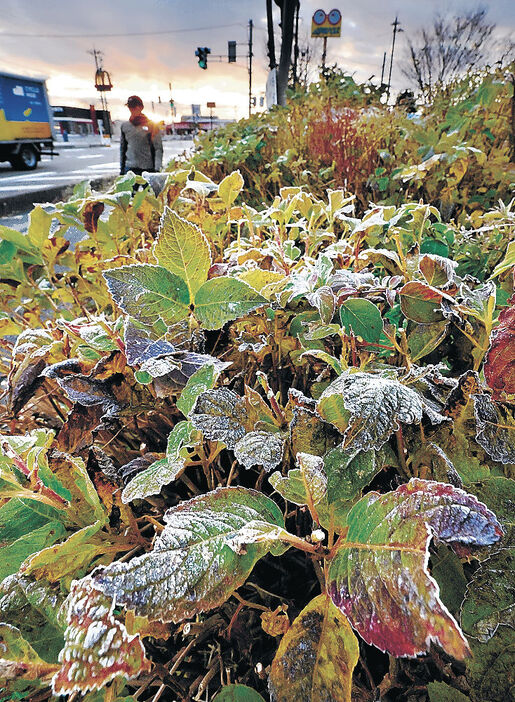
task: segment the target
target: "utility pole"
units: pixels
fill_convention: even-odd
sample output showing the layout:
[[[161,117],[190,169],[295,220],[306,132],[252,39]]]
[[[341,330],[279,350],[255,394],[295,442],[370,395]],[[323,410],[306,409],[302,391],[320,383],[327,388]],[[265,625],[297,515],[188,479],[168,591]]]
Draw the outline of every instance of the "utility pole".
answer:
[[[384,74],[386,58],[386,50],[383,55],[383,59],[381,73],[381,86],[383,85],[384,81]]]
[[[402,29],[398,29],[400,23],[397,16],[396,16],[395,20],[392,24],[393,28],[393,33],[391,53],[390,62],[388,82],[387,97],[387,104],[390,98],[391,80],[395,42],[397,32],[403,31]]]
[[[322,74],[324,74],[325,70],[325,61],[327,54],[327,37],[324,37],[323,40],[324,44],[322,50]]]
[[[249,19],[248,57],[249,86],[249,117],[251,116],[252,110],[252,69],[253,47],[253,20]]]
[[[296,8],[295,26],[294,45],[294,51],[293,74],[293,79],[294,87],[298,86],[297,85],[298,79],[297,71],[298,67],[298,58],[299,52],[298,39],[299,23],[299,19],[300,1]]]
[[[96,70],[95,77],[95,86],[100,95],[103,117],[103,123],[105,132],[110,136],[112,131],[109,116],[107,100],[105,93],[112,89],[112,83],[108,72],[103,69],[103,52],[94,48],[87,52],[94,57]]]
[[[267,24],[268,36],[267,49],[269,60],[269,67],[272,71],[277,65],[275,53],[275,47],[274,28],[273,23],[272,0],[266,0],[267,18]]]

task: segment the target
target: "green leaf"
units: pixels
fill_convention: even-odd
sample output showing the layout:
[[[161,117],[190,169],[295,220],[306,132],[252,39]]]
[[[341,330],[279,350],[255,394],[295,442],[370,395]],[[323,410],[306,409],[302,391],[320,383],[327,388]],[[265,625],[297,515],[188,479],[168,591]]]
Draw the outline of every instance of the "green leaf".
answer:
[[[218,489],[180,504],[168,510],[164,517],[166,526],[155,542],[153,550],[126,563],[114,563],[94,573],[94,586],[140,616],[176,622],[222,604],[235,590],[243,584],[257,561],[271,549],[271,543],[250,543],[240,555],[227,544],[237,539],[250,522],[264,523],[273,529],[284,529],[282,513],[274,502],[259,492],[241,487],[218,488]]]
[[[57,588],[52,588],[49,583],[43,580],[36,581],[16,573],[4,579],[0,585],[0,619],[18,628],[25,639],[46,661],[56,663],[64,642],[62,633],[57,622],[57,614],[64,598]]]
[[[166,207],[161,219],[158,239],[154,247],[154,254],[161,266],[180,278],[186,283],[189,293],[189,302],[192,303],[196,292],[207,279],[209,269],[211,265],[211,257],[209,244],[203,232],[194,224],[184,219],[171,209]]]
[[[52,521],[20,537],[16,540],[0,548],[0,581],[9,575],[16,572],[24,560],[29,556],[53,544],[57,541],[65,536],[66,531],[62,523],[57,521]]]
[[[64,541],[58,544],[44,548],[27,559],[21,566],[20,571],[26,575],[31,575],[39,580],[43,578],[50,582],[61,582],[65,577],[74,576],[84,568],[87,568],[97,555],[103,553],[104,549],[101,541],[91,542],[91,537],[98,533],[103,525],[104,521],[99,521],[94,524],[83,528],[75,532]]]
[[[297,505],[317,505],[324,497],[327,491],[327,477],[324,470],[324,459],[307,454],[300,453],[296,455],[299,468],[290,470],[286,476],[282,476],[278,471],[269,476],[269,481],[275,490],[285,499]]]
[[[513,630],[500,626],[495,635],[487,643],[481,643],[471,639],[471,645],[473,656],[467,663],[466,676],[471,688],[470,696],[474,702],[506,702],[513,698],[513,672],[515,668],[515,645]]]
[[[441,302],[443,298],[454,300],[439,290],[421,282],[416,281],[412,281],[405,284],[399,292],[401,309],[405,317],[413,321],[424,324],[439,322],[443,320],[443,316],[441,310]]]
[[[359,645],[346,617],[336,608],[326,594],[321,594],[310,602],[300,613],[282,639],[271,667],[269,684],[272,702],[303,702],[323,700],[334,702],[351,702],[352,673],[359,659]]]
[[[218,277],[207,281],[198,291],[195,297],[195,315],[206,330],[220,329],[226,322],[234,320],[245,315],[261,306],[267,304],[267,300],[248,285],[237,278]]]
[[[409,483],[383,495],[374,492],[368,493],[352,508],[347,517],[348,533],[332,561],[329,569],[328,590],[334,602],[342,611],[365,641],[395,656],[414,656],[427,650],[432,639],[457,660],[471,655],[467,643],[457,624],[439,599],[438,586],[427,571],[428,549],[431,535],[445,543],[460,543],[464,554],[471,553],[471,547],[490,545],[499,540],[502,531],[494,515],[474,497],[448,484],[412,479]]]
[[[232,684],[223,687],[213,700],[213,702],[266,702],[261,695],[251,688],[242,684]]]
[[[370,343],[379,342],[383,332],[383,322],[378,307],[368,300],[363,298],[352,298],[343,302],[340,308],[340,319],[342,326],[346,329],[347,333],[351,331],[357,336]]]
[[[0,239],[12,243],[20,251],[28,255],[31,262],[38,264],[43,264],[43,259],[40,250],[30,242],[27,236],[15,230],[0,224]]]
[[[17,251],[17,248],[12,242],[4,240],[0,240],[0,265],[6,264],[13,260]]]
[[[213,363],[207,363],[200,368],[189,378],[176,403],[177,408],[187,417],[192,410],[199,395],[209,389],[213,388],[219,374],[216,369]]]
[[[469,702],[470,698],[466,696],[458,690],[450,686],[443,682],[430,682],[427,687],[430,702]]]
[[[6,623],[0,623],[0,679],[7,680],[17,678],[32,680],[43,680],[53,674],[58,666],[45,662],[23,637],[19,629]]]
[[[436,548],[436,553],[431,555],[431,573],[438,585],[440,590],[440,597],[442,602],[451,613],[456,616],[460,609],[464,596],[467,585],[467,580],[464,573],[462,562],[454,552],[444,544],[439,544]]]
[[[414,363],[435,350],[446,337],[449,325],[449,321],[445,320],[428,324],[416,324],[410,333],[407,340],[411,358]]]
[[[162,267],[143,264],[145,265],[132,265],[108,270],[103,273],[110,293],[118,306],[125,312],[141,322],[148,324],[153,324],[161,318],[165,324],[174,324],[186,318],[189,314],[189,294],[186,284],[181,278]]]
[[[376,451],[372,450],[364,451],[346,451],[339,446],[326,454],[323,460],[325,472],[327,476],[327,496],[329,504],[342,501],[355,499],[383,467],[382,461],[376,459]]]
[[[29,225],[27,233],[28,240],[36,247],[40,249],[48,238],[50,233],[50,229],[53,218],[53,216],[45,211],[41,206],[37,205],[29,214]]]
[[[167,457],[154,462],[150,466],[130,480],[123,490],[121,498],[123,503],[128,503],[136,499],[142,499],[151,495],[156,495],[160,493],[162,487],[174,481],[181,473],[184,469],[184,459],[169,460]]]
[[[239,170],[235,170],[224,178],[220,183],[218,187],[218,195],[228,209],[231,206],[244,186],[244,181]]]

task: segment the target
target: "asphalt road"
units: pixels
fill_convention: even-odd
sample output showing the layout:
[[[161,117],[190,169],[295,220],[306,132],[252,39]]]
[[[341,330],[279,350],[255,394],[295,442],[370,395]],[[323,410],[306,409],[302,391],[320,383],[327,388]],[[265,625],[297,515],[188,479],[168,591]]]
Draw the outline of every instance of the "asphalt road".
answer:
[[[34,171],[14,171],[8,162],[0,162],[0,198],[5,197],[20,196],[28,193],[58,186],[64,186],[82,181],[89,178],[94,179],[104,176],[115,175],[119,174],[119,144],[114,142],[112,146],[61,148],[57,144],[56,149],[60,153],[57,157],[44,156]],[[164,139],[164,163],[192,147],[192,140],[186,140]]]
[[[65,188],[86,179],[95,179],[107,176],[116,176],[119,172],[118,150],[119,144],[115,142],[111,147],[89,147],[62,149],[57,157],[44,156],[36,169],[30,172],[14,171],[7,162],[0,162],[0,206],[4,197],[10,201],[9,214],[0,217],[0,224],[24,233],[28,227],[28,215],[32,208],[32,202],[49,201],[46,191],[52,188]],[[180,155],[185,151],[191,151],[192,140],[163,139],[164,152],[163,163],[167,163],[173,157]],[[16,206],[19,199],[20,206]]]

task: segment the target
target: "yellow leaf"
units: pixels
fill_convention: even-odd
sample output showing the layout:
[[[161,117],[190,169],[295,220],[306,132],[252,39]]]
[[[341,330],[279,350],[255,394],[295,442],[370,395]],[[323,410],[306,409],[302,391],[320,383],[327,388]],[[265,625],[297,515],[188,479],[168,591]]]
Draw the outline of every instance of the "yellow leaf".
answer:
[[[218,187],[218,194],[228,209],[231,206],[242,189],[244,184],[244,181],[239,170],[236,170],[224,178],[220,183]]]
[[[277,702],[328,700],[332,702],[351,702],[352,674],[359,657],[359,649],[358,642],[346,618],[333,604],[328,595],[322,594],[311,601],[297,617],[283,638],[271,666],[270,679],[270,687],[273,699]]]

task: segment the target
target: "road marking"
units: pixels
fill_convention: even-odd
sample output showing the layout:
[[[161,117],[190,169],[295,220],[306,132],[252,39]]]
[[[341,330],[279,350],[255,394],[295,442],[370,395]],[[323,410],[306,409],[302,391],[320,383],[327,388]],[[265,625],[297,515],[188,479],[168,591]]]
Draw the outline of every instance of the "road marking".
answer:
[[[86,159],[103,158],[104,156],[104,154],[85,154],[87,155],[82,155],[76,157],[79,159]]]
[[[37,190],[41,188],[41,185],[37,184],[39,185],[24,185],[22,190],[19,186],[7,186],[0,188],[0,195],[4,192],[11,191],[17,191],[21,194],[26,190]]]

